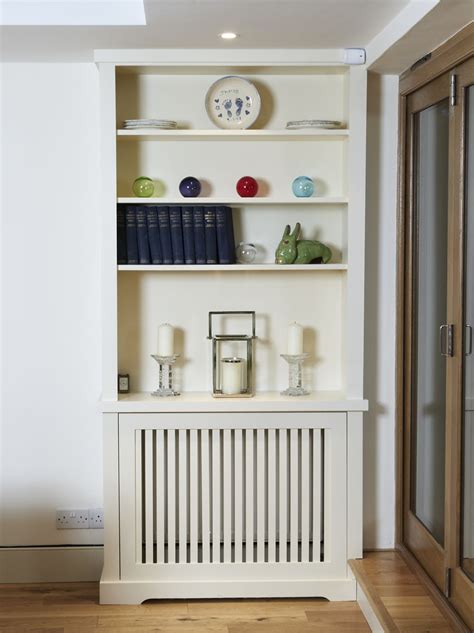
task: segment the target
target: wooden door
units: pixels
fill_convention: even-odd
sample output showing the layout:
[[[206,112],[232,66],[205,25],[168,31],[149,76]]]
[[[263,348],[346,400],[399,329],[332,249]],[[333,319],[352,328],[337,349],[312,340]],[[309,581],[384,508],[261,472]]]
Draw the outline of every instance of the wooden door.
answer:
[[[403,234],[404,238],[403,389],[403,448],[402,541],[470,627],[474,626],[473,606],[474,602],[474,474],[473,459],[474,437],[474,363],[472,354],[474,318],[474,59],[472,57],[406,96],[406,118]]]
[[[405,395],[404,480],[404,541],[440,589],[444,588],[445,558],[446,553],[445,526],[446,428],[449,415],[446,381],[448,358],[448,326],[452,323],[451,306],[448,300],[448,281],[451,275],[449,249],[451,227],[449,221],[449,165],[450,121],[452,114],[449,103],[450,75],[443,75],[426,86],[409,95],[407,99],[407,196],[406,205],[407,213],[405,333]]]
[[[450,425],[447,440],[446,532],[447,536],[446,583],[445,592],[454,606],[469,626],[474,630],[474,414],[474,370],[473,347],[474,307],[474,57],[452,70],[451,76],[455,86],[455,101],[452,125],[451,150],[451,175],[453,241],[451,249],[453,264],[450,301],[452,305],[452,320],[454,328],[454,354],[448,368],[448,403],[450,414]]]

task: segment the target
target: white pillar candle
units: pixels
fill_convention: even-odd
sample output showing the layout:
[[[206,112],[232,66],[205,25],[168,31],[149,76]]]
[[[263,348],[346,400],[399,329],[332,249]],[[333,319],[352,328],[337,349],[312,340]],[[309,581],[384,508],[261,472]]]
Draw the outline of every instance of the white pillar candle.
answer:
[[[240,394],[243,388],[243,358],[232,357],[234,358],[225,358],[221,360],[222,393],[227,395]]]
[[[158,350],[157,355],[166,357],[167,356],[172,356],[174,353],[174,328],[169,324],[161,324],[158,329]]]
[[[303,353],[303,326],[295,322],[288,325],[288,346],[287,351],[288,355],[299,355]]]

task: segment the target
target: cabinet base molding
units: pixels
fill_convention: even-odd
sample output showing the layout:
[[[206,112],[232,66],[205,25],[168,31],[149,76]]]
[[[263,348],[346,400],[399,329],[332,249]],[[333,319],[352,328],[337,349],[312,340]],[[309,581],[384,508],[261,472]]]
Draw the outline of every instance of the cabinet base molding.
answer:
[[[76,582],[97,581],[100,577],[103,561],[103,546],[34,546],[32,547],[13,547],[0,549],[0,583],[31,583],[54,582]]]
[[[356,581],[351,579],[334,580],[292,580],[262,581],[258,580],[189,582],[185,581],[168,582],[150,581],[112,581],[100,580],[100,604],[138,604],[150,599],[221,599],[244,598],[273,598],[320,597],[335,601],[347,601],[356,599]]]

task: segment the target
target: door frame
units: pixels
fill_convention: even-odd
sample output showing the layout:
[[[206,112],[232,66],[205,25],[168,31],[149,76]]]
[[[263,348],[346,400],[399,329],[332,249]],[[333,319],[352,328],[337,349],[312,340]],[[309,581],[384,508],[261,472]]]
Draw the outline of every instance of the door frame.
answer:
[[[404,557],[410,567],[424,583],[436,602],[457,630],[467,633],[470,631],[453,607],[406,546],[404,540],[404,512],[405,502],[404,487],[405,435],[404,431],[406,410],[405,393],[405,338],[406,328],[405,317],[407,302],[406,271],[406,245],[408,237],[409,219],[407,206],[406,169],[409,148],[406,146],[407,130],[406,112],[408,95],[429,82],[459,65],[473,54],[474,21],[472,22],[425,58],[423,63],[417,63],[400,77],[398,161],[397,263],[396,314],[396,438],[396,510],[395,541],[396,547]],[[446,447],[448,459],[452,464],[452,455],[456,450],[456,445],[450,442]],[[451,547],[448,553],[448,560],[451,564],[459,551]],[[455,571],[451,582],[457,582],[459,574]],[[455,500],[449,499],[450,508]]]

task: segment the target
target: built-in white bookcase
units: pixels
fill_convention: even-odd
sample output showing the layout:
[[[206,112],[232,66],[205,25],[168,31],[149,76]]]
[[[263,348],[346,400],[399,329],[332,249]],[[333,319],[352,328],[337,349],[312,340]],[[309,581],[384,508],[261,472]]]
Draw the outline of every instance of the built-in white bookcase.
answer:
[[[173,428],[168,414],[223,413],[222,425],[215,421],[199,428],[235,429],[226,414],[249,414],[249,425],[270,432],[263,422],[251,422],[257,412],[327,412],[344,412],[344,452],[349,436],[349,417],[353,415],[355,444],[360,445],[361,413],[367,406],[363,398],[363,337],[366,69],[341,64],[339,51],[98,51],[97,56],[101,78],[103,215],[103,407],[107,442],[120,441],[120,425],[159,433],[161,414],[166,428]],[[236,241],[253,242],[259,250],[252,265],[116,266],[116,208],[117,202],[133,204],[224,204],[232,206]],[[212,377],[207,329],[208,312],[218,310],[254,310],[257,317],[257,337],[255,344],[255,398],[215,400],[210,395]],[[240,75],[255,83],[263,102],[259,119],[250,130],[216,130],[205,113],[205,95],[212,83],[224,75]],[[330,264],[295,266],[274,265],[274,254],[286,224],[293,226],[300,221],[304,238],[321,240],[334,252]],[[150,355],[156,353],[158,324],[171,322],[176,328],[176,352],[181,355],[174,374],[183,396],[162,399],[149,396],[157,383],[157,365]],[[312,394],[301,398],[283,398],[279,392],[287,386],[287,366],[279,355],[286,352],[287,325],[296,320],[305,327],[304,346],[310,357],[304,368],[305,384]],[[119,600],[114,590],[121,553],[117,553],[121,524],[118,499],[105,501],[118,524],[106,536],[106,563],[103,579],[104,601]],[[145,117],[177,120],[178,130],[122,130],[123,120]],[[342,130],[286,130],[286,123],[293,119],[337,119],[345,122]],[[132,182],[139,176],[148,176],[158,183],[156,198],[133,198]],[[297,199],[291,191],[292,180],[301,174],[312,177],[317,188],[313,197]],[[239,177],[253,175],[261,185],[257,198],[240,199],[234,188]],[[178,187],[181,178],[193,174],[204,184],[198,199],[181,198]],[[130,373],[132,394],[117,396],[117,373]],[[353,516],[352,523],[352,555],[360,555],[360,527]],[[106,468],[120,457],[106,446]],[[279,419],[276,429],[292,427],[291,417]],[[106,486],[106,492],[121,488],[118,479]],[[151,591],[148,586],[129,599],[136,600]],[[239,436],[232,435],[232,456],[238,448]],[[265,435],[266,451],[272,451],[271,436]],[[353,504],[360,515],[360,490]],[[144,434],[140,451],[150,451]],[[148,423],[132,414],[149,413]],[[349,596],[327,590],[319,595]],[[352,464],[359,474],[361,455]],[[273,588],[260,595],[281,595]],[[213,595],[211,586],[200,595]],[[234,595],[247,595],[235,586]],[[298,439],[304,446],[305,429]],[[156,528],[150,551],[156,546]]]

